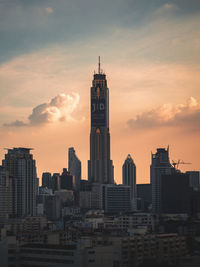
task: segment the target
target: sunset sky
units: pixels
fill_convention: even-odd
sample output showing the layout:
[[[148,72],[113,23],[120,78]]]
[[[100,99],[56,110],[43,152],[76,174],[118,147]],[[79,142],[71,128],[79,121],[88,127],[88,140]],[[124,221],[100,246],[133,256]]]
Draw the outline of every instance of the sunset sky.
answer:
[[[115,182],[121,183],[122,165],[128,153],[132,155],[137,168],[137,183],[149,183],[151,152],[155,153],[158,147],[170,147],[170,159],[176,161],[180,159],[188,164],[180,165],[180,170],[200,170],[200,0],[175,0],[171,1],[155,0],[49,0],[0,0],[0,160],[4,158],[5,148],[20,147],[31,147],[37,163],[38,177],[45,171],[60,172],[67,166],[67,148],[73,146],[82,163],[82,177],[87,180],[87,161],[89,157],[90,109],[90,90],[94,72],[97,68],[98,55],[101,56],[102,68],[106,74],[110,93],[110,113],[111,157],[114,163]]]

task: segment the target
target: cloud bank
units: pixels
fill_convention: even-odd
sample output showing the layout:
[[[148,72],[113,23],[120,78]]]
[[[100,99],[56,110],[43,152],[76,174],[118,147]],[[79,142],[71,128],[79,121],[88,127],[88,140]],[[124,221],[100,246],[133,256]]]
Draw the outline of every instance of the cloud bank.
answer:
[[[157,108],[149,110],[137,115],[136,118],[128,120],[127,123],[131,128],[138,129],[156,128],[161,127],[181,127],[188,128],[192,130],[200,130],[200,104],[194,97],[190,97],[185,104],[179,104],[175,105],[169,104],[165,104]]]
[[[78,93],[74,93],[68,94],[59,94],[49,102],[41,104],[33,108],[32,112],[33,113],[28,116],[28,121],[27,123],[19,120],[17,120],[11,123],[6,123],[3,125],[9,127],[7,126],[20,127],[27,126],[42,125],[48,123],[52,123],[60,121],[66,121],[75,120],[72,116],[72,114],[78,106],[80,97]]]

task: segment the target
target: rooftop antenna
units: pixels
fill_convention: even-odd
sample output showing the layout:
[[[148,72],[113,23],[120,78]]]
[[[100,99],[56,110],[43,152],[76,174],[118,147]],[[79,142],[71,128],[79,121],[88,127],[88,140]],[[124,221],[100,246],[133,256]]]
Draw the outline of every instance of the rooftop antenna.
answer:
[[[99,57],[98,70],[99,75],[100,73],[100,55]]]

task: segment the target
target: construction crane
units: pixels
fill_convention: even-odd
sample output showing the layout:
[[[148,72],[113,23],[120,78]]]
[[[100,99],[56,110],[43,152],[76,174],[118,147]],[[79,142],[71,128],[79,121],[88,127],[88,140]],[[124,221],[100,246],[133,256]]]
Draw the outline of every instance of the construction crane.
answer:
[[[193,164],[189,162],[185,162],[181,160],[179,160],[176,162],[173,160],[172,159],[173,164],[172,162],[173,167],[178,169],[179,164]]]

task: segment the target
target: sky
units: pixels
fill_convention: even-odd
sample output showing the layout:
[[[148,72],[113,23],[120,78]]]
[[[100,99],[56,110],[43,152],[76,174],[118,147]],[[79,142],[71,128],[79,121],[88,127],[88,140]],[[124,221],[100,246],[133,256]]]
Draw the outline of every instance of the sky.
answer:
[[[67,167],[67,149],[73,146],[82,163],[82,178],[87,180],[87,161],[89,157],[90,113],[90,91],[94,70],[97,70],[98,56],[101,56],[101,66],[106,75],[110,92],[110,115],[111,157],[113,161],[115,181],[120,184],[122,180],[122,165],[128,154],[132,156],[137,168],[137,183],[148,183],[150,174],[151,152],[155,153],[157,148],[169,146],[170,159],[176,161],[180,160],[188,164],[179,165],[181,170],[200,170],[200,4],[200,0],[173,0],[169,1],[159,0],[72,0],[0,0],[0,145],[0,160],[4,158],[5,148],[20,147],[31,147],[37,166],[38,178],[45,172],[60,172]]]

